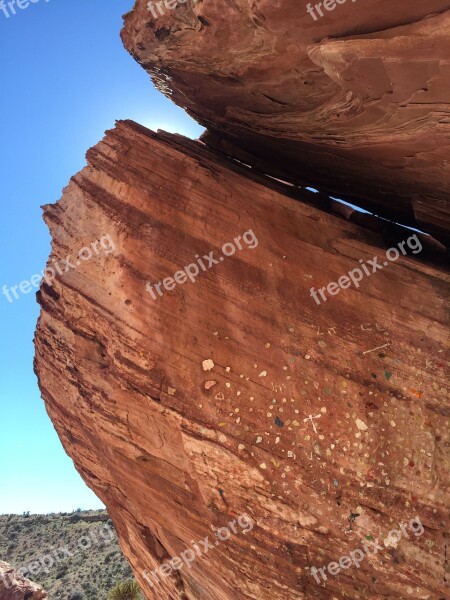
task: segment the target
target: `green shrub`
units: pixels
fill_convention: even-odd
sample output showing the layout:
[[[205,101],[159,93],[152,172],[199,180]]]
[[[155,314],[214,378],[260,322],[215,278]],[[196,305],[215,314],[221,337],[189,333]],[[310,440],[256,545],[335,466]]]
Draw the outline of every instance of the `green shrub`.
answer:
[[[60,579],[65,576],[68,572],[68,567],[65,565],[61,567],[56,574],[55,579]]]
[[[139,600],[142,598],[140,589],[138,585],[135,581],[131,580],[127,580],[122,582],[117,583],[112,590],[108,593],[108,600]]]
[[[113,557],[115,557],[118,552],[119,551],[115,550],[111,552],[110,552],[106,555],[104,559],[104,563],[107,564],[110,562]]]

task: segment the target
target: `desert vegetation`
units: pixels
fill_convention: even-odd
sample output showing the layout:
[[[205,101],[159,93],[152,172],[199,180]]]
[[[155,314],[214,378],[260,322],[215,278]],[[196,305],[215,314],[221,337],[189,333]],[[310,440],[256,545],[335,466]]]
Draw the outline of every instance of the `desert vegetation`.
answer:
[[[33,515],[26,513],[22,515],[0,515],[0,560],[5,560],[23,573],[27,578],[43,586],[52,600],[107,600],[111,591],[118,588],[118,582],[133,583],[131,568],[121,552],[112,522],[106,511],[81,511],[77,510],[72,513]],[[122,596],[133,599],[141,596]]]

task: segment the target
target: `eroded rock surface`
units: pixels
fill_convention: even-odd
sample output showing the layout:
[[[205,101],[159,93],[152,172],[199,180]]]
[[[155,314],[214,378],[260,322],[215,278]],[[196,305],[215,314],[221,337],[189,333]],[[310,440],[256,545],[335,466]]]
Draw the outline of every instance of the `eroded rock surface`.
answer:
[[[48,595],[43,591],[41,587],[18,574],[13,567],[4,561],[0,561],[0,600],[44,600],[48,599]]]
[[[307,11],[307,2],[302,0],[265,1],[188,0],[155,19],[147,6],[149,0],[137,0],[134,10],[126,16],[123,37],[125,45],[142,66],[147,69],[160,89],[209,129],[206,142],[233,156],[262,160],[266,173],[282,173],[284,179],[306,184],[343,198],[389,219],[420,228],[448,245],[450,226],[450,162],[449,110],[450,106],[450,2],[446,0],[380,3],[376,0],[344,0],[315,20]]]
[[[313,194],[273,181],[180,136],[153,133],[131,122],[120,122],[88,155],[88,166],[72,178],[59,203],[44,208],[53,239],[50,266],[106,235],[114,242],[114,252],[98,254],[42,286],[39,298],[42,309],[36,336],[36,369],[46,406],[65,447],[84,479],[106,504],[120,537],[122,546],[148,599],[230,600],[437,599],[449,598],[449,485],[450,409],[447,385],[449,360],[448,301],[450,278],[428,250],[402,257],[318,305],[310,295],[310,287],[321,288],[376,257],[384,265],[386,249],[413,235],[405,229],[367,228],[309,204]],[[245,512],[253,520],[253,529],[245,534],[240,530],[191,563],[150,585],[142,575],[186,550]],[[213,250],[218,261],[195,278],[153,298],[146,285],[164,280]],[[361,541],[380,544],[379,551],[319,583],[309,569],[322,568],[361,546]],[[258,243],[246,244],[221,262],[221,246],[252,230]],[[399,541],[387,533],[414,522]]]

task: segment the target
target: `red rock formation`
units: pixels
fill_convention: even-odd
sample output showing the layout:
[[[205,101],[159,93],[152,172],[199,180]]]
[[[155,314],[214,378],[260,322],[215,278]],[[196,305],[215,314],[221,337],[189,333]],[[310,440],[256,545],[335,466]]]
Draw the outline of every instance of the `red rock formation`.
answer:
[[[84,479],[106,504],[120,536],[122,546],[148,599],[232,600],[448,599],[450,407],[447,392],[449,349],[447,302],[450,279],[436,261],[433,248],[402,257],[318,305],[311,296],[310,287],[321,288],[376,258],[384,265],[386,249],[411,236],[413,232],[369,220],[370,230],[331,212],[337,206],[322,198],[327,212],[310,204],[313,194],[275,181],[180,136],[153,133],[131,122],[120,122],[88,155],[88,166],[72,179],[59,203],[44,208],[53,239],[51,262],[76,256],[81,248],[106,235],[114,242],[114,253],[101,253],[57,277],[52,287],[44,281],[39,297],[42,310],[36,335],[36,369],[46,406],[65,447]],[[241,529],[187,566],[167,572],[151,587],[143,575],[182,553],[245,512],[252,520],[254,528],[245,535]],[[162,294],[146,291],[146,282],[159,283],[213,250],[217,264],[199,272],[195,282],[180,283]],[[377,539],[381,548],[374,554],[320,582],[309,569],[322,567]],[[220,262],[221,246],[240,236],[242,248]],[[251,229],[259,243],[242,243],[242,236]],[[387,533],[402,526],[400,541]]]
[[[0,600],[44,600],[48,598],[48,594],[43,591],[41,587],[18,574],[13,567],[4,561],[0,561]]]
[[[137,0],[135,10],[126,16],[123,39],[126,46],[143,67],[147,69],[160,89],[210,130],[204,141],[238,158],[243,155],[263,161],[266,173],[283,173],[284,179],[309,185],[352,202],[386,218],[420,228],[448,244],[450,224],[450,165],[449,161],[450,49],[448,38],[450,23],[450,1],[434,0],[409,3],[395,2],[328,0],[324,4],[336,7],[315,20],[307,11],[307,1],[292,0],[247,2],[197,1],[188,0],[156,19],[147,7],[148,0]]]

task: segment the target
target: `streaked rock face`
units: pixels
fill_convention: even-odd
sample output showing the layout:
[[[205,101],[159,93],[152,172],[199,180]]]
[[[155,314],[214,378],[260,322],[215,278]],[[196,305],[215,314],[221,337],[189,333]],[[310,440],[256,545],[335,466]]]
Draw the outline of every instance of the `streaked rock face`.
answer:
[[[0,600],[46,600],[48,597],[41,587],[18,574],[13,567],[4,561],[0,561]]]
[[[312,186],[350,201],[386,218],[424,230],[448,245],[449,239],[450,147],[449,124],[450,88],[449,0],[381,3],[377,0],[325,2],[333,10],[322,8],[323,16],[307,14],[307,1],[292,0],[251,2],[214,0],[193,2],[189,0],[155,19],[147,6],[148,0],[137,0],[134,10],[126,16],[123,38],[125,45],[163,91],[209,129],[205,141],[231,155],[264,160],[265,173],[283,173],[284,179]]]
[[[65,447],[85,480],[106,504],[120,536],[122,546],[148,599],[231,600],[273,600],[422,598],[436,600],[449,597],[448,576],[450,408],[447,391],[449,337],[447,305],[450,280],[424,238],[376,219],[357,217],[320,196],[323,211],[314,206],[318,195],[279,183],[180,136],[153,133],[131,122],[120,122],[88,155],[88,167],[73,177],[59,203],[44,209],[54,242],[49,264],[67,259],[75,266],[42,286],[39,298],[42,309],[36,336],[36,369],[46,406]],[[375,256],[382,268],[333,295],[318,304],[311,293],[374,261]],[[209,536],[208,551],[154,576],[150,572],[203,542]],[[387,264],[385,251],[408,239],[405,255]],[[101,240],[91,258],[76,261],[81,249]],[[339,574],[332,575],[326,566],[348,556]],[[232,522],[235,530],[222,542],[217,536]],[[310,567],[325,568],[326,581]]]

